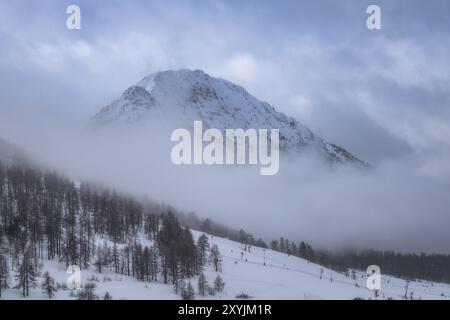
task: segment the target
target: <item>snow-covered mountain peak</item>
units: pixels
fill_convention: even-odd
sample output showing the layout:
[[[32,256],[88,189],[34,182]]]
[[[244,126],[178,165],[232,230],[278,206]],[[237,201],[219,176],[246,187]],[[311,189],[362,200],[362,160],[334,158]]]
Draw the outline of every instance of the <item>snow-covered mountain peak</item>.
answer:
[[[344,149],[324,141],[295,119],[276,111],[274,107],[267,103],[259,100],[248,92],[242,87],[223,79],[213,77],[200,70],[193,70],[183,69],[175,71],[171,70],[156,72],[144,78],[135,85],[127,89],[120,98],[103,108],[93,119],[95,125],[111,124],[117,122],[131,124],[148,118],[175,115],[185,123],[187,128],[191,127],[194,120],[202,120],[205,127],[216,128],[223,130],[230,128],[280,129],[280,146],[282,150],[301,150],[307,147],[312,147],[324,155],[326,159],[332,163],[341,163],[352,162],[363,166],[363,162]]]

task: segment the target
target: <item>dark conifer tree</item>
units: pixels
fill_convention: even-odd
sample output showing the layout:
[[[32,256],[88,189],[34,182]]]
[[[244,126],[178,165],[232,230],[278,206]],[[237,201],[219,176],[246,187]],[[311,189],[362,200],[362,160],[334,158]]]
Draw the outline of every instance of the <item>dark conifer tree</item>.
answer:
[[[214,281],[214,290],[217,292],[222,293],[224,291],[225,285],[225,284],[221,276],[219,275],[217,275],[216,279]]]
[[[198,292],[200,296],[206,296],[208,291],[208,283],[204,274],[205,273],[201,273],[198,279]]]
[[[279,249],[281,252],[285,252],[285,241],[283,237],[280,237],[279,244]]]
[[[121,255],[116,242],[114,242],[113,247],[111,253],[111,258],[114,272],[116,273],[120,273],[121,257]]]
[[[7,289],[9,287],[8,284],[9,271],[8,264],[7,260],[5,255],[0,254],[0,297],[1,299],[3,289]]]
[[[208,237],[203,233],[198,239],[197,242],[197,244],[199,259],[200,266],[204,266],[206,264],[207,260],[207,256],[210,248],[209,241]]]
[[[177,295],[179,292],[183,299],[183,297],[185,293],[186,288],[186,284],[184,280],[183,279],[179,279],[172,285],[174,286],[174,290]]]
[[[55,279],[50,276],[48,271],[44,274],[43,278],[44,277],[43,283],[41,284],[41,288],[46,295],[48,295],[49,299],[53,298],[57,289],[55,283]]]
[[[222,258],[219,249],[217,245],[214,245],[211,247],[209,259],[213,265],[216,272],[221,272],[222,264]]]
[[[158,279],[158,274],[160,270],[159,257],[157,250],[155,247],[151,247],[149,251],[149,256],[150,260],[149,265],[150,263],[150,277],[152,281],[157,281]]]
[[[113,299],[109,292],[106,292],[103,297],[103,300],[112,300]]]
[[[186,285],[184,290],[181,292],[183,301],[184,300],[194,300],[195,298],[195,292],[193,287],[190,281],[186,284]]]
[[[32,252],[30,249],[26,249],[21,261],[17,275],[15,277],[17,284],[15,288],[21,288],[23,297],[28,297],[30,288],[36,288],[36,280],[37,272],[35,268],[35,264],[32,257]]]
[[[271,250],[278,251],[280,250],[279,245],[277,240],[273,240],[270,245]]]

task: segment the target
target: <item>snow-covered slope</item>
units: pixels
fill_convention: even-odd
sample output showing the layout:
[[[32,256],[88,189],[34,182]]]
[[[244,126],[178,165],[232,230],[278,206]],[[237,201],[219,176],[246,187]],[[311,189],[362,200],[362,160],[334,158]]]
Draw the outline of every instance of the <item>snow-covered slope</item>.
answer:
[[[234,299],[243,292],[255,299],[353,299],[357,298],[368,299],[374,299],[374,293],[366,288],[366,275],[361,272],[356,272],[356,280],[300,258],[265,249],[253,247],[246,252],[240,243],[217,237],[209,236],[210,245],[216,244],[219,248],[223,259],[221,276],[225,282],[225,289],[223,293],[213,296],[199,297],[197,290],[197,278],[189,279],[196,290],[196,299]],[[145,282],[139,281],[134,278],[110,272],[106,269],[99,275],[92,266],[89,270],[82,271],[81,279],[83,284],[89,281],[96,283],[95,293],[101,297],[107,292],[115,299],[180,299],[171,285],[166,285],[161,282]],[[417,299],[450,299],[450,285],[425,281],[410,281],[408,289],[408,296]],[[381,289],[378,299],[403,299],[405,292],[406,280],[382,275]],[[48,271],[53,278],[60,284],[65,284],[69,276],[66,272],[65,264],[54,261],[44,261],[41,271]],[[4,299],[22,299],[21,289],[7,289],[2,295]],[[205,275],[208,282],[212,284],[218,273],[214,271],[212,266],[206,266]],[[71,290],[60,289],[56,294],[55,299],[75,299],[71,294]],[[30,299],[47,299],[46,295],[39,288],[31,289]],[[196,231],[192,231],[195,239],[202,233]],[[141,239],[147,245],[151,243],[147,240]],[[99,245],[105,240],[98,238]],[[39,278],[39,284],[43,278]]]
[[[374,299],[374,292],[366,288],[366,275],[362,272],[356,272],[356,281],[344,275],[297,257],[266,249],[251,247],[250,252],[244,251],[241,244],[225,239],[210,236],[210,242],[218,245],[223,257],[223,278],[227,284],[226,298],[233,298],[242,291],[257,299],[353,299],[357,298]],[[408,293],[413,292],[413,298],[420,299],[450,299],[450,285],[433,283],[422,281],[411,281],[409,285]],[[402,299],[405,293],[406,281],[398,278],[383,275],[379,299]],[[209,271],[209,279],[213,279],[214,273]],[[245,253],[241,261],[241,252]],[[201,234],[194,231],[197,236]],[[323,269],[322,279],[320,276]]]
[[[166,117],[174,117],[183,122],[187,128],[191,127],[194,120],[202,120],[205,128],[217,128],[222,130],[230,128],[280,129],[280,149],[285,150],[303,150],[307,147],[311,147],[322,155],[331,163],[351,163],[361,166],[366,166],[363,162],[344,149],[318,137],[310,130],[295,119],[276,111],[273,106],[254,97],[243,88],[226,80],[212,77],[199,70],[180,70],[159,72],[149,75],[136,84],[127,89],[120,98],[103,108],[92,120],[93,125],[98,126],[114,123],[122,123],[131,124],[149,118]]]

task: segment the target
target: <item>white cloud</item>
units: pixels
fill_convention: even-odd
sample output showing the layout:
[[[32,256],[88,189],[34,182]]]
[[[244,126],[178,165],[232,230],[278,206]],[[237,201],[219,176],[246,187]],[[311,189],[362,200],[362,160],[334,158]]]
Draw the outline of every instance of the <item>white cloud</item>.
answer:
[[[258,65],[255,59],[251,54],[247,53],[240,53],[242,54],[237,54],[232,57],[225,62],[223,73],[230,78],[235,79],[239,82],[247,83],[252,82],[256,80],[258,75],[258,70],[262,67]]]

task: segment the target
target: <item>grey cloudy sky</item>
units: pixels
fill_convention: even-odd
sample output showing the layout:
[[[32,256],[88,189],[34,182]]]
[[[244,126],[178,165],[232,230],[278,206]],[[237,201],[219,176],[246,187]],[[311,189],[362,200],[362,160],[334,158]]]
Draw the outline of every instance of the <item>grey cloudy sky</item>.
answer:
[[[382,11],[382,30],[371,31],[366,28],[366,9],[370,1],[137,1],[0,1],[0,72],[2,107],[17,110],[30,108],[60,116],[87,117],[120,94],[125,88],[151,72],[165,69],[196,68],[241,84],[256,96],[273,104],[281,111],[293,116],[327,139],[347,147],[357,155],[374,163],[419,152],[436,152],[449,147],[449,138],[450,22],[450,3],[446,1],[377,1]],[[66,6],[77,3],[82,9],[82,30],[70,31],[65,28]]]

